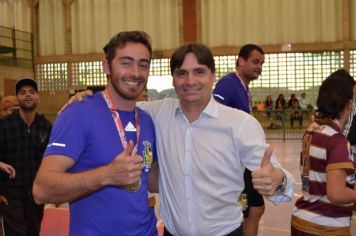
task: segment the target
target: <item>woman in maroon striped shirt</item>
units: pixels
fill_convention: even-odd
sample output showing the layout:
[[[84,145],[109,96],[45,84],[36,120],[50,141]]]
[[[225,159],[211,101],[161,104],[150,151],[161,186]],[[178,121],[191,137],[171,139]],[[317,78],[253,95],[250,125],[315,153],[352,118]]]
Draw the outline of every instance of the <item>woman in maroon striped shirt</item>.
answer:
[[[351,235],[350,228],[350,222],[352,214],[353,204],[356,200],[356,191],[354,190],[355,178],[355,170],[353,161],[350,150],[350,146],[347,139],[342,133],[342,128],[351,114],[353,93],[353,86],[355,82],[351,76],[344,70],[338,70],[325,79],[320,87],[317,102],[316,120],[308,127],[303,136],[303,149],[301,154],[300,167],[301,172],[303,196],[297,200],[292,214],[291,229],[291,235],[295,236],[324,235],[322,236],[337,235]]]

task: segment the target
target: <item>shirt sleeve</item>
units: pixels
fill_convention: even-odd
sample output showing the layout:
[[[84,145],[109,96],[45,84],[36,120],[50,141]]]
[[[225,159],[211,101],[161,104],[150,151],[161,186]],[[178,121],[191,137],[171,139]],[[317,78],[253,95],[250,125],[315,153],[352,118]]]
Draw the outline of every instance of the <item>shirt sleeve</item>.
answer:
[[[331,143],[328,145],[327,152],[327,164],[326,171],[337,169],[344,169],[350,174],[352,174],[354,170],[354,166],[352,161],[352,157],[350,152],[350,148],[349,148],[347,139],[340,133],[337,134],[332,136],[329,141]]]
[[[257,120],[250,115],[244,122],[242,130],[240,132],[239,137],[234,137],[239,140],[239,145],[241,149],[240,158],[241,156],[242,160],[247,168],[252,171],[256,170],[260,168],[265,149],[269,146],[268,145],[265,140],[265,135],[263,130],[261,126]],[[292,198],[294,190],[295,180],[291,173],[282,167],[281,163],[277,159],[277,158],[274,152],[271,157],[271,162],[275,168],[281,168],[284,172],[286,176],[287,182],[285,191],[283,195],[278,195],[276,194],[266,198],[276,204],[283,202],[290,202]]]
[[[68,108],[58,116],[53,126],[50,137],[48,145],[43,157],[50,155],[62,155],[67,156],[77,161],[82,151],[85,147],[86,140],[89,135],[88,131],[85,127],[87,126],[87,119],[83,115],[81,104],[77,103],[79,104],[74,104]]]
[[[136,106],[147,112],[151,117],[154,121],[154,119],[158,113],[161,106],[163,102],[163,100],[155,100],[157,101],[142,102],[138,102],[137,101]]]
[[[277,194],[270,196],[267,197],[267,199],[277,205],[278,204],[284,202],[290,202],[292,199],[294,191],[295,185],[295,180],[291,173],[285,169],[281,167],[278,167],[282,169],[286,177],[286,185],[285,192],[282,194]]]
[[[227,105],[231,104],[230,103],[229,97],[230,99],[229,91],[227,88],[227,84],[224,79],[222,79],[218,81],[213,92],[213,96],[215,99],[217,101],[222,104]]]

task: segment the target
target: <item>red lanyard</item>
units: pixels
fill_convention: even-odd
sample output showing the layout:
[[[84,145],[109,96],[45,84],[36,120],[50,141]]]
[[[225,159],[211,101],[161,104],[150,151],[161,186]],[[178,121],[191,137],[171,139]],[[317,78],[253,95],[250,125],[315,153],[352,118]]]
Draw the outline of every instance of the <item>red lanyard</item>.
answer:
[[[237,77],[240,81],[243,87],[244,88],[248,98],[249,108],[251,114],[252,111],[252,97],[249,91],[248,85],[247,87],[244,82],[241,78],[237,72],[236,71],[236,75]]]
[[[124,149],[125,149],[127,145],[127,141],[124,129],[118,112],[117,109],[114,104],[112,98],[107,90],[104,90],[102,93],[103,97],[112,113],[113,119],[119,134],[122,145]],[[135,108],[135,113],[136,133],[136,143],[132,152],[132,156],[136,154],[138,150],[138,145],[140,130],[140,128],[137,110]]]

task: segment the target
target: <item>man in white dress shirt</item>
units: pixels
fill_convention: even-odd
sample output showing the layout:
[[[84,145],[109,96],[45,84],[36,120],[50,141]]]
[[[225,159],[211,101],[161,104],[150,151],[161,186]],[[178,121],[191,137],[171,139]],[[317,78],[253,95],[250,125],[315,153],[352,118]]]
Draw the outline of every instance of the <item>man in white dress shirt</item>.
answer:
[[[215,101],[211,94],[213,84],[215,77],[215,67],[213,55],[205,45],[197,43],[189,43],[180,47],[173,53],[170,63],[174,87],[179,99],[167,99],[143,103],[139,106],[151,115],[155,125],[157,148],[160,170],[159,192],[160,196],[160,214],[165,226],[164,235],[210,235],[214,236],[219,235],[239,236],[243,235],[242,225],[243,217],[242,211],[244,199],[240,196],[244,186],[243,174],[246,166],[252,171],[253,184],[256,189],[274,203],[287,202],[291,200],[295,181],[291,174],[282,167],[266,143],[264,132],[258,121],[247,113],[222,105]]]

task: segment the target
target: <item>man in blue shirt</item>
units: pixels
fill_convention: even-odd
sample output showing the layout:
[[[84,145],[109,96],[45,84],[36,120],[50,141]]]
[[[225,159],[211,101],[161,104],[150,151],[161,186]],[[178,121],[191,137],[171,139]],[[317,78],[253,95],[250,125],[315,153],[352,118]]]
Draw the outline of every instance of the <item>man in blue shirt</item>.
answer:
[[[104,91],[96,93],[93,97],[85,98],[83,103],[76,103],[69,107],[57,117],[50,140],[34,185],[33,191],[36,202],[43,203],[57,203],[70,202],[70,235],[146,235],[157,235],[155,212],[148,205],[147,191],[158,191],[150,186],[156,186],[158,178],[155,137],[154,129],[151,117],[145,112],[135,106],[137,98],[146,86],[152,52],[149,36],[145,33],[140,31],[130,32],[122,32],[114,36],[104,48],[106,56],[102,63],[103,69],[107,76],[108,83]]]
[[[262,66],[264,62],[264,53],[263,49],[256,45],[252,44],[247,44],[242,47],[239,52],[238,58],[236,62],[236,71],[228,74],[221,78],[217,83],[213,93],[214,98],[221,103],[230,107],[239,109],[249,113],[251,112],[252,103],[248,85],[252,81],[258,78],[262,71]],[[251,170],[245,169],[244,177],[245,183],[245,189],[244,191],[247,195],[248,208],[244,212],[244,223],[243,221],[244,233],[247,236],[257,236],[259,221],[264,212],[264,202],[263,198],[253,187],[251,179]]]

